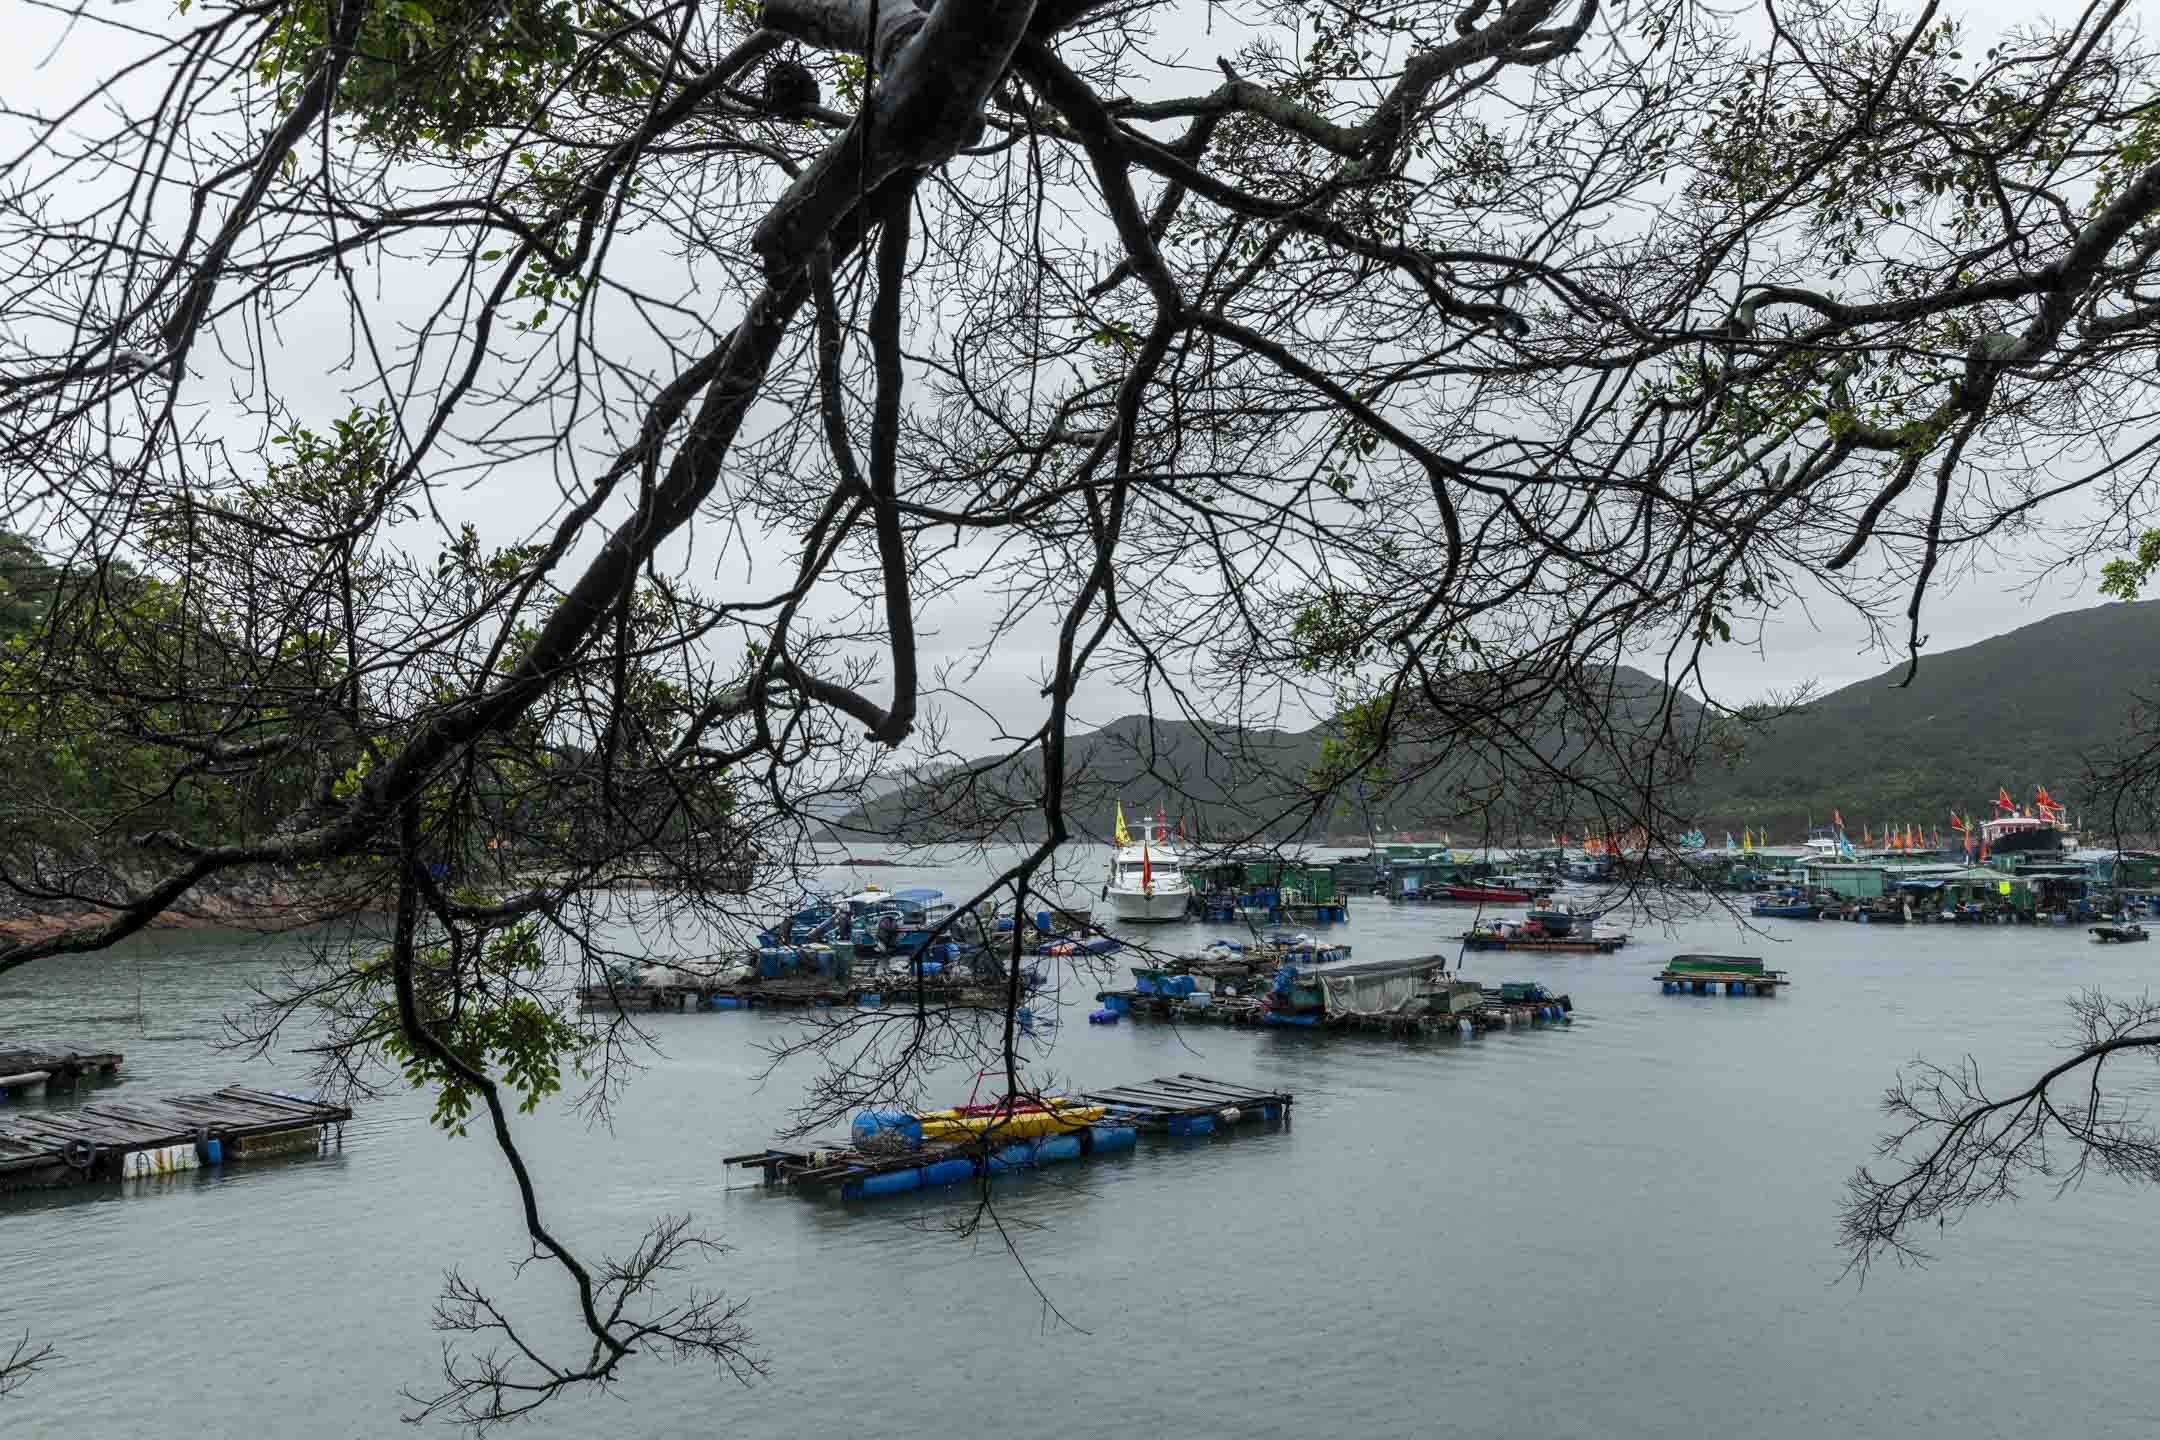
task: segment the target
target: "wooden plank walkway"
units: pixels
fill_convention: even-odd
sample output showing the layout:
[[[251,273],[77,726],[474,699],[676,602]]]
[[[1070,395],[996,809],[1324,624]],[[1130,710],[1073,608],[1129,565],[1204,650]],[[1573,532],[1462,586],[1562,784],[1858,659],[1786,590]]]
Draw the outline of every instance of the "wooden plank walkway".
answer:
[[[350,1109],[239,1085],[211,1092],[97,1102],[75,1108],[19,1111],[0,1116],[0,1191],[113,1180],[315,1148],[326,1126],[340,1126],[352,1117]]]
[[[1102,1118],[1043,1136],[1017,1139],[993,1134],[953,1140],[909,1143],[897,1132],[886,1132],[875,1147],[854,1137],[798,1149],[773,1148],[723,1158],[723,1164],[761,1170],[766,1184],[785,1184],[803,1191],[835,1191],[844,1199],[864,1199],[921,1188],[943,1188],[991,1174],[1133,1150],[1139,1133],[1197,1137],[1245,1125],[1286,1124],[1294,1101],[1293,1094],[1183,1073],[1068,1095],[1085,1106],[1103,1106]]]

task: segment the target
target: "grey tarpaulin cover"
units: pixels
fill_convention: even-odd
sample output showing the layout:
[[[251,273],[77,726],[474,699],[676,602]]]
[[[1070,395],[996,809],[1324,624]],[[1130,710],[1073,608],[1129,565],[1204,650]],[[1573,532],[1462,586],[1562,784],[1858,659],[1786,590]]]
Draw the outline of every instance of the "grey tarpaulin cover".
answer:
[[[1300,972],[1299,983],[1321,985],[1326,1014],[1340,1016],[1396,1014],[1422,1009],[1424,1004],[1418,997],[1428,989],[1430,979],[1445,966],[1441,957],[1430,957],[1420,960],[1367,965],[1323,967]]]

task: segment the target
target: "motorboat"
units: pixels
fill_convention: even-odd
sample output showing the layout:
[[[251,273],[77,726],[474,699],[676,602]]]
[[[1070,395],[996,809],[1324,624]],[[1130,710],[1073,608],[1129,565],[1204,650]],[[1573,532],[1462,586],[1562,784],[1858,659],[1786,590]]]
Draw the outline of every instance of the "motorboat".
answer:
[[[1137,839],[1127,828],[1120,805],[1109,870],[1100,896],[1114,921],[1128,923],[1167,923],[1185,919],[1192,892],[1183,872],[1181,858],[1171,838],[1167,821],[1159,814],[1155,818],[1142,817]]]

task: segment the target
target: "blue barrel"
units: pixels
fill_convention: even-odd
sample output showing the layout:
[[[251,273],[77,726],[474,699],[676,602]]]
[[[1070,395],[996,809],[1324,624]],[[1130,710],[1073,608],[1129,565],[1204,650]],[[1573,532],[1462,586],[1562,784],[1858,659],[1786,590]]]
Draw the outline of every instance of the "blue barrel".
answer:
[[[1215,1126],[1215,1117],[1211,1114],[1172,1116],[1168,1122],[1168,1133],[1175,1135],[1202,1135],[1211,1133]]]
[[[773,947],[766,947],[760,950],[758,960],[758,972],[761,978],[776,978],[780,975],[778,953]]]
[[[1051,932],[1051,913],[1047,910],[1037,911],[1036,918],[1036,927],[1040,932],[1047,933]]]
[[[1034,1161],[1040,1165],[1080,1159],[1082,1149],[1080,1137],[1076,1134],[1060,1134],[1040,1138],[1035,1145]]]
[[[905,1192],[919,1188],[923,1181],[923,1171],[918,1167],[865,1177],[856,1188],[859,1198],[869,1198]]]
[[[905,1112],[879,1111],[864,1111],[855,1116],[851,1126],[852,1134],[859,1139],[887,1132],[895,1132],[905,1135],[912,1141],[920,1143],[923,1137],[922,1125],[918,1118]]]
[[[731,1010],[741,1008],[741,1002],[733,995],[711,996],[707,1002],[708,1008],[716,1010]]]
[[[1125,1014],[1130,1012],[1131,1003],[1128,997],[1118,995],[1111,995],[1104,998],[1104,1007],[1119,1014]]]
[[[1270,1102],[1261,1107],[1261,1116],[1263,1121],[1270,1122],[1281,1119],[1282,1110],[1279,1104]]]
[[[1104,1124],[1089,1126],[1087,1147],[1090,1153],[1098,1155],[1133,1150],[1136,1145],[1137,1131],[1134,1127]]]
[[[977,1173],[975,1163],[968,1158],[957,1158],[937,1162],[922,1168],[922,1182],[925,1187],[954,1185],[972,1180]]]
[[[1009,1144],[988,1157],[988,1167],[993,1172],[998,1172],[1026,1168],[1034,1162],[1035,1142],[1031,1140],[1021,1140]]]
[[[862,994],[858,999],[858,1004],[868,1007],[874,1007],[882,1005],[882,995],[874,992]]]

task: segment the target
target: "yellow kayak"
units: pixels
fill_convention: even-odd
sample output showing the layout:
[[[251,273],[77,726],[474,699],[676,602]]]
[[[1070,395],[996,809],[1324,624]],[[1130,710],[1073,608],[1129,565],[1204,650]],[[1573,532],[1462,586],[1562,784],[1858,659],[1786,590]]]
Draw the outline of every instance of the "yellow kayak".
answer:
[[[992,1133],[998,1138],[1028,1138],[1083,1128],[1105,1115],[1105,1107],[1054,1100],[1049,1102],[1053,1109],[1025,1110],[1010,1114],[964,1114],[957,1110],[928,1112],[919,1116],[925,1141],[960,1139]]]

